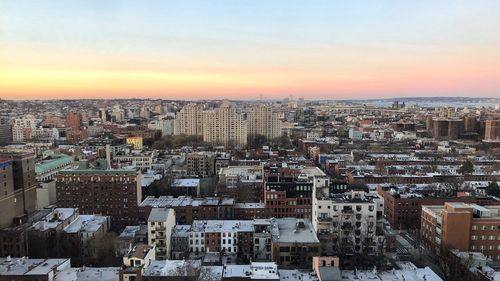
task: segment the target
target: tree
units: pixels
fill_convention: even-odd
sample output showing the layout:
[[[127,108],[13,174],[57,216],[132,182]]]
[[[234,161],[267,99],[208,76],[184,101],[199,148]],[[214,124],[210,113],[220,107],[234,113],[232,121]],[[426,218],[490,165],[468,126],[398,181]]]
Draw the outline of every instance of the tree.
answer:
[[[445,281],[460,280],[473,280],[475,279],[470,277],[469,269],[474,263],[472,258],[462,259],[458,257],[449,249],[445,247],[441,252],[441,256],[437,257],[437,266],[441,272],[442,276]]]
[[[107,232],[90,240],[88,248],[88,257],[92,263],[101,266],[116,266],[120,264],[120,260],[115,257],[115,240],[117,237],[116,233],[112,232]]]
[[[163,137],[159,140],[155,141],[152,145],[152,149],[169,149],[180,148],[184,146],[197,146],[204,145],[203,137],[198,135],[168,135]]]
[[[491,182],[486,188],[486,193],[489,195],[498,197],[499,195],[500,197],[500,188],[497,182],[495,181],[496,182]]]
[[[289,136],[286,134],[282,134],[281,136],[274,139],[273,138],[273,143],[279,146],[279,147],[286,148],[293,148],[292,143]]]
[[[469,174],[473,173],[474,171],[474,167],[473,163],[470,160],[466,160],[461,166],[459,170],[459,171],[462,175]]]
[[[258,134],[254,134],[256,135],[248,135],[247,143],[248,147],[252,149],[256,149],[260,148],[268,142],[266,136]]]

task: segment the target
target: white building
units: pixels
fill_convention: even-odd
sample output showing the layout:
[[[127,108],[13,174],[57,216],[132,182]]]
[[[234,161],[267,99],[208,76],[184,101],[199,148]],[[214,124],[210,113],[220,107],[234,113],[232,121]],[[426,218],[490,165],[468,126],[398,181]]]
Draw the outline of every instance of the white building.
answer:
[[[149,123],[148,126],[149,129],[160,130],[162,134],[162,136],[165,136],[174,134],[174,121],[175,120],[170,117],[166,118],[168,117],[163,118],[161,116],[158,120],[154,120]]]
[[[152,208],[148,220],[148,245],[156,247],[156,260],[162,260],[170,258],[171,240],[172,229],[175,225],[175,212],[173,209],[161,208]]]
[[[385,243],[383,228],[383,211],[384,207],[383,199],[376,194],[368,193],[362,190],[353,190],[349,193],[339,194],[334,194],[330,193],[329,187],[319,188],[314,190],[313,197],[312,220],[313,226],[324,245],[328,245],[330,249],[337,249],[333,251],[342,251],[364,253],[377,253],[383,250]]]
[[[35,119],[32,115],[27,115],[21,118],[17,118],[13,119],[12,132],[12,138],[13,142],[23,142],[28,140],[31,136],[32,131],[36,128],[38,121],[39,120]]]

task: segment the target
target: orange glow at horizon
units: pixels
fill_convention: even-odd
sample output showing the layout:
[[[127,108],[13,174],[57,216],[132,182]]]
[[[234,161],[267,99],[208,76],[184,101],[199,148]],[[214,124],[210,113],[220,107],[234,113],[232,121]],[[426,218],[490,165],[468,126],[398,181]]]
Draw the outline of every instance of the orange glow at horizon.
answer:
[[[294,65],[287,67],[271,62],[260,67],[249,63],[240,66],[234,65],[211,64],[207,62],[165,60],[159,60],[151,57],[103,56],[59,52],[44,50],[15,49],[11,47],[0,50],[0,98],[7,99],[107,98],[157,98],[188,99],[221,98],[249,99],[256,98],[261,94],[270,98],[299,94],[305,97],[350,98],[354,95],[376,98],[383,93],[415,93],[419,91],[451,92],[464,91],[487,91],[492,87],[498,87],[500,83],[500,70],[488,60],[484,54],[456,59],[456,54],[441,57],[439,61],[434,53],[424,59],[400,57],[395,56],[385,59],[380,54],[364,61],[356,59],[356,54],[345,49],[343,57],[331,59],[331,65],[317,61],[304,61],[303,69]],[[494,60],[500,65],[500,59],[493,55]]]

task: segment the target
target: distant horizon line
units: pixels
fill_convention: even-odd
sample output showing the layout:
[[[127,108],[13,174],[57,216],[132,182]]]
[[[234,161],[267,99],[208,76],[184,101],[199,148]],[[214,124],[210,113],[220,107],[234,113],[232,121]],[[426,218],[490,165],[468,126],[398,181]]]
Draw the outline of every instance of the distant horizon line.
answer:
[[[373,101],[396,100],[400,99],[404,100],[421,99],[455,99],[478,100],[500,100],[500,97],[482,96],[478,97],[458,96],[404,96],[381,98],[345,98],[341,99],[329,98],[314,98],[296,97],[294,94],[294,97],[286,97],[266,99],[237,99],[225,98],[203,99],[177,99],[144,97],[132,98],[109,98],[105,97],[101,98],[51,98],[29,99],[5,99],[0,97],[0,101],[13,101],[17,102],[22,101],[73,101],[80,100],[84,101],[101,100],[118,100],[122,101],[131,100],[151,100],[184,101],[220,101],[224,100],[235,101],[281,101],[285,99],[296,100],[302,99],[306,101]]]

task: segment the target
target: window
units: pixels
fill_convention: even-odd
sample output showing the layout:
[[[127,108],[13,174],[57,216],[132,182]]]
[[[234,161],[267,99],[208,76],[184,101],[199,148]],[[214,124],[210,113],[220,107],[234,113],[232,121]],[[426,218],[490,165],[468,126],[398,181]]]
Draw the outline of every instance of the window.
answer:
[[[472,225],[472,230],[477,230],[477,226],[476,225]]]
[[[472,235],[471,238],[473,240],[477,240],[477,236],[476,235]]]

